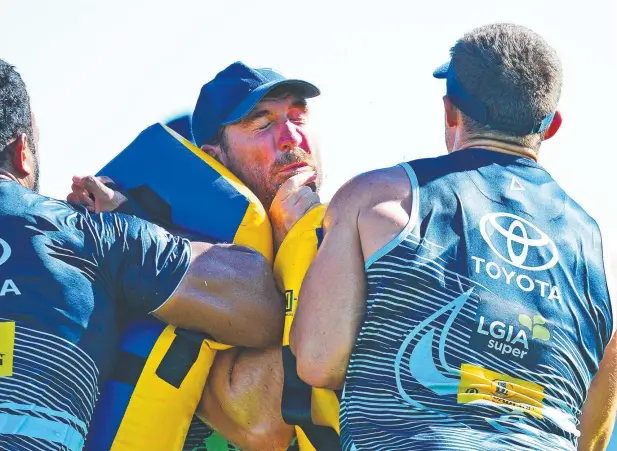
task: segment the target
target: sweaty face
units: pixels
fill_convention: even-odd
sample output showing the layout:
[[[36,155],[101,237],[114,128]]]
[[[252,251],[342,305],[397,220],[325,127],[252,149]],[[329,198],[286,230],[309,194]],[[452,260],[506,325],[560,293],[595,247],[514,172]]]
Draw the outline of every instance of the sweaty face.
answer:
[[[242,121],[227,126],[221,146],[223,160],[228,168],[246,184],[257,196],[265,207],[269,208],[273,198],[281,185],[292,176],[302,171],[316,171],[317,179],[312,188],[317,191],[321,182],[321,170],[317,150],[309,137],[307,126],[308,112],[305,99],[290,95],[285,97],[270,99],[266,98],[260,102],[245,117]]]

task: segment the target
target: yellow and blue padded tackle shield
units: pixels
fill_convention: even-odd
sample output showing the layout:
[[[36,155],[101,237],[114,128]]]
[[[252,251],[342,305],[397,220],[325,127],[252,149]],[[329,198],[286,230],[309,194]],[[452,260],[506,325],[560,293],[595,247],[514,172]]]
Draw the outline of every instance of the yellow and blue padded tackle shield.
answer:
[[[311,387],[299,378],[296,368],[296,359],[289,349],[289,334],[296,310],[300,288],[307,271],[315,256],[323,237],[322,222],[327,205],[321,205],[310,211],[294,225],[279,248],[274,264],[274,273],[278,288],[286,294],[286,311],[283,347],[284,383],[282,401],[282,416],[286,423],[295,426],[298,444],[300,451],[309,451],[340,450],[340,430],[339,425],[340,391],[335,391]]]
[[[85,445],[88,451],[126,451],[181,450],[190,424],[199,401],[216,351],[230,347],[208,339],[205,335],[168,326],[151,316],[132,318],[122,330],[119,340],[117,361],[111,375],[104,384],[89,430]],[[206,241],[236,243],[254,248],[272,261],[272,237],[270,224],[265,211],[253,193],[222,165],[170,129],[160,124],[155,124],[144,131],[97,174],[110,177],[143,211],[145,216],[157,223],[203,237]]]
[[[270,221],[263,207],[255,195],[234,175],[220,163],[171,129],[161,124],[154,124],[146,129],[125,149],[107,164],[97,175],[108,176],[137,202],[155,222],[174,228],[180,228],[203,236],[215,242],[233,243],[254,248],[272,262],[273,257]]]

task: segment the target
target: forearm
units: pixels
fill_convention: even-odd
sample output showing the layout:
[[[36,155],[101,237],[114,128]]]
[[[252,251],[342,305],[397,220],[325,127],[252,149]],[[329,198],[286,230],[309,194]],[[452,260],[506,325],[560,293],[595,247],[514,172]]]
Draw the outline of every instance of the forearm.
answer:
[[[263,347],[279,343],[282,335],[284,302],[283,297],[276,289],[270,266],[263,256],[248,248],[234,245],[214,245],[192,242],[193,253],[191,265],[184,279],[170,300],[153,314],[168,323],[187,329],[203,331],[212,336],[216,341],[236,346]]]
[[[613,430],[615,419],[614,410],[612,416],[610,410],[607,412],[587,412],[587,418],[582,419],[581,423],[579,428],[581,432],[578,442],[578,450],[583,451],[604,451],[608,445],[611,438],[611,434]]]
[[[348,362],[363,318],[366,299],[366,283],[364,269],[364,260],[358,226],[360,203],[354,197],[356,190],[349,181],[332,199],[324,216],[323,227],[325,235],[314,259],[303,280],[299,296],[297,309],[290,333],[290,347],[297,359],[297,373],[304,382],[313,387],[337,389],[342,387]]]
[[[581,433],[578,443],[578,449],[582,451],[603,451],[609,443],[617,414],[617,339],[614,335],[606,349],[598,371],[595,375],[590,385],[586,400],[583,406],[580,421],[579,429]]]
[[[577,449],[580,451],[605,451],[609,443],[611,436],[610,431],[612,428],[601,431],[597,431],[592,433],[586,433],[582,434],[579,440]]]
[[[335,237],[326,235],[322,247],[305,277],[299,296],[297,312],[291,329],[290,340],[291,350],[297,358],[297,370],[299,377],[312,387],[336,389],[342,388],[350,356],[363,319],[366,295],[364,290],[366,286],[362,255],[351,246],[344,249],[339,248]]]
[[[361,316],[352,319],[348,313],[343,320],[336,322],[338,330],[322,327],[313,329],[313,333],[296,335],[296,340],[291,342],[291,350],[297,358],[297,368],[298,374],[303,381],[316,388],[326,388],[336,390],[343,387],[349,361],[362,318]],[[315,337],[322,337],[324,340],[315,340]],[[304,326],[310,327],[309,323]]]
[[[198,409],[197,415],[212,426],[220,434],[244,450],[286,450],[294,434],[294,428],[284,423],[281,414],[281,404],[283,376],[281,349],[277,348],[263,350],[235,349],[218,353],[212,369]]]

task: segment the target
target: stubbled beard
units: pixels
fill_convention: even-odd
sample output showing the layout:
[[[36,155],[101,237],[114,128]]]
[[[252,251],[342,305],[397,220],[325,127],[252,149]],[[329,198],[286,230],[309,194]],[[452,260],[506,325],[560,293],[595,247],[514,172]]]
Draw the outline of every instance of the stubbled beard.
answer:
[[[317,170],[317,161],[311,158],[311,154],[307,154],[304,150],[298,147],[283,153],[275,161],[267,173],[265,180],[251,180],[242,176],[243,171],[246,171],[247,167],[239,168],[234,158],[232,158],[233,153],[224,136],[220,143],[221,150],[228,156],[228,163],[227,168],[235,175],[258,197],[265,208],[268,209],[280,187],[285,180],[279,183],[274,184],[272,182],[280,171],[286,166],[296,163],[305,163],[313,170]],[[321,181],[318,174],[318,180],[310,183],[306,185],[314,191],[317,191]]]
[[[32,180],[33,184],[32,189],[34,192],[39,193],[40,187],[40,168],[38,154],[34,154],[34,170],[32,176]]]
[[[311,168],[315,169],[314,162],[306,152],[299,148],[296,148],[292,150],[284,153],[275,161],[270,170],[270,177],[274,177],[278,173],[286,166],[292,164],[301,163],[305,163],[311,167]]]

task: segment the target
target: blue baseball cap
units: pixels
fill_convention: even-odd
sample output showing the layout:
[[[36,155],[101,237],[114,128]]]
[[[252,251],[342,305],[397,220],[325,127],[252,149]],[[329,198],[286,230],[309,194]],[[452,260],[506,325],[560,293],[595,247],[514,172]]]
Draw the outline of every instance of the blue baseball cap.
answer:
[[[440,66],[433,72],[433,76],[438,79],[446,79],[447,87],[447,95],[455,106],[466,115],[475,121],[483,125],[486,125],[494,129],[513,132],[522,135],[538,133],[546,130],[550,125],[556,112],[552,112],[540,121],[536,122],[530,130],[526,125],[506,124],[496,120],[489,115],[486,106],[479,100],[475,98],[462,87],[457,78],[452,62],[450,61]]]
[[[237,122],[250,112],[261,99],[275,87],[286,85],[292,88],[305,98],[317,97],[320,93],[318,88],[312,84],[298,79],[288,79],[281,74],[269,68],[262,68],[254,69],[241,62],[235,62],[217,74],[213,80],[205,84],[202,88],[195,107],[192,118],[192,132],[195,143],[199,146],[210,143],[216,136],[220,127]]]

